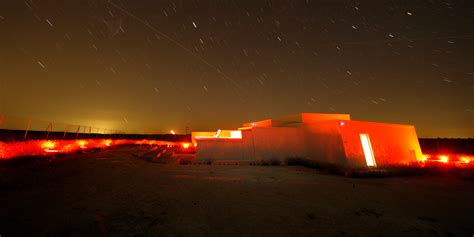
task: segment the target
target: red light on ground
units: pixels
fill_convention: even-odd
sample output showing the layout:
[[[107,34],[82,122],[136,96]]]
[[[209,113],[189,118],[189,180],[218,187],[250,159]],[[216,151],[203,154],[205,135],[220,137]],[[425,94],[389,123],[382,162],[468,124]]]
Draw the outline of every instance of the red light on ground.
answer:
[[[110,147],[112,144],[112,140],[106,140],[102,143],[107,147]]]
[[[48,153],[59,153],[59,150],[51,149],[46,149],[45,152]]]
[[[5,150],[4,146],[2,142],[0,142],[0,158],[5,158],[6,157]]]
[[[445,155],[441,155],[438,157],[440,162],[444,163],[448,163],[449,161],[449,157]]]
[[[79,140],[78,142],[77,140],[77,144],[81,149],[85,149],[88,147],[86,145],[88,144],[87,141],[83,140]]]
[[[469,164],[471,162],[471,158],[467,156],[464,156],[460,158],[460,162],[464,164]]]
[[[56,143],[52,141],[43,141],[40,145],[42,149],[54,149],[56,147]]]
[[[470,167],[472,166],[471,160],[472,162],[473,157],[468,155],[462,154],[454,154],[452,153],[448,154],[444,153],[446,154],[424,154],[423,157],[422,162],[434,165],[438,164],[439,165],[450,165],[459,167],[463,168]]]
[[[172,142],[153,140],[143,140],[139,141],[133,140],[93,139],[90,139],[88,140],[40,140],[24,141],[4,143],[0,142],[0,159],[7,159],[24,156],[41,155],[45,155],[53,153],[70,153],[78,151],[78,150],[96,148],[102,148],[120,145],[140,145],[144,144],[157,145],[166,145],[169,147],[177,148],[182,147],[188,151],[192,152],[191,148],[193,144],[192,143]]]
[[[66,153],[73,152],[74,150],[74,146],[71,144],[66,144],[68,145],[63,146],[60,151],[62,153]]]
[[[56,149],[55,149],[57,144],[53,141],[45,141],[40,143],[40,147],[45,151],[43,152],[52,153],[56,153],[60,151]]]

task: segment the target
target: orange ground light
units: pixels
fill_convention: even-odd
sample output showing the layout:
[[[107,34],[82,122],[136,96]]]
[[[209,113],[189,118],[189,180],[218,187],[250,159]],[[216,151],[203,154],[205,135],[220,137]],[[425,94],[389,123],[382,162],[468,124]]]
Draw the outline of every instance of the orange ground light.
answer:
[[[41,156],[50,155],[56,153],[69,153],[76,152],[80,150],[103,148],[120,145],[156,145],[174,147],[180,147],[184,149],[191,149],[191,143],[172,142],[153,140],[123,140],[101,139],[89,139],[87,140],[36,140],[4,143],[0,141],[0,159],[7,159],[26,156]]]
[[[0,142],[0,159],[8,159],[27,156],[45,156],[60,153],[66,154],[89,149],[106,148],[119,145],[155,145],[179,148],[184,151],[188,150],[192,153],[195,149],[196,144],[181,142],[172,142],[153,140],[124,140],[102,139],[89,139],[87,140],[36,140],[17,142],[10,142],[8,143]],[[474,162],[474,158],[472,155],[460,154],[423,154],[423,163],[426,165],[453,166],[466,168],[467,167],[473,167]]]
[[[462,154],[450,154],[445,153],[441,154],[424,154],[423,157],[423,163],[427,165],[446,166],[453,166],[465,168],[470,167],[474,167],[474,156],[470,155]]]

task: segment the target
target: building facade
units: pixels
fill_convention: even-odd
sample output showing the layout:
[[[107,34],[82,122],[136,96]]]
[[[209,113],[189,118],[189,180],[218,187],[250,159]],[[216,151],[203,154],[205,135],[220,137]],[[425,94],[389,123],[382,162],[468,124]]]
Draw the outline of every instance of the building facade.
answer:
[[[423,157],[414,126],[382,123],[357,121],[351,120],[349,114],[331,114],[304,113],[285,116],[280,118],[246,123],[237,130],[219,130],[215,133],[207,132],[196,132],[192,134],[196,146],[196,159],[204,161],[224,160],[229,161],[275,161],[284,162],[292,158],[305,159],[319,163],[325,163],[345,167],[355,168],[374,167],[383,167],[415,164],[422,161]]]

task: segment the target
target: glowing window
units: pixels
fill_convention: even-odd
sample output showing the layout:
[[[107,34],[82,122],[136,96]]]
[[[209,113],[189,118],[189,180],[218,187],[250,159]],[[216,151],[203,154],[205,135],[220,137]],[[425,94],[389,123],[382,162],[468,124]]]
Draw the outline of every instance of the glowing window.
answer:
[[[368,134],[360,134],[360,137],[364,153],[366,161],[368,167],[376,167],[376,164],[372,148],[369,136]]]
[[[242,132],[240,131],[230,131],[230,138],[242,139],[240,138],[242,138]]]

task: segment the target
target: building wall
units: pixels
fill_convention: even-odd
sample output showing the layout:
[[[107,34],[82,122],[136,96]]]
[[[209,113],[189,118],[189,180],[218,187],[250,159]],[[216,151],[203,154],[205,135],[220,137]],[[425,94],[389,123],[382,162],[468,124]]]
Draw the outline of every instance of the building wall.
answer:
[[[267,128],[254,128],[252,131],[252,135],[255,148],[254,154],[256,160],[277,160],[284,161],[290,157],[300,157],[305,155],[305,145],[303,135],[303,131],[301,128],[285,127],[269,127]]]
[[[304,123],[297,127],[259,127],[242,131],[242,139],[204,139],[198,140],[197,153],[197,159],[226,160],[251,160],[264,161],[277,160],[284,161],[291,157],[304,158],[323,163],[328,163],[348,167],[367,167],[363,149],[360,138],[360,133],[368,134],[370,139],[377,167],[408,164],[422,160],[422,155],[414,126],[343,120],[330,120],[313,123]]]
[[[243,131],[242,132],[242,155],[244,160],[255,160],[255,143],[253,137],[253,131],[251,130],[245,130]]]
[[[343,166],[348,166],[347,161],[345,156],[345,152],[343,142],[338,125],[340,121],[333,120],[331,121],[327,121],[316,123],[307,124],[303,125],[304,134],[304,138],[306,141],[306,158],[310,160],[322,163],[329,163],[338,165]]]
[[[366,167],[366,162],[360,138],[361,132],[369,135],[377,167],[410,164],[422,160],[422,155],[415,129],[413,126],[407,125],[388,124],[356,121],[345,121],[343,126],[339,126],[345,149],[348,164],[353,167]]]
[[[242,139],[222,139],[212,138],[210,139],[198,139],[198,145],[196,148],[196,159],[205,161],[210,160],[243,160]]]

